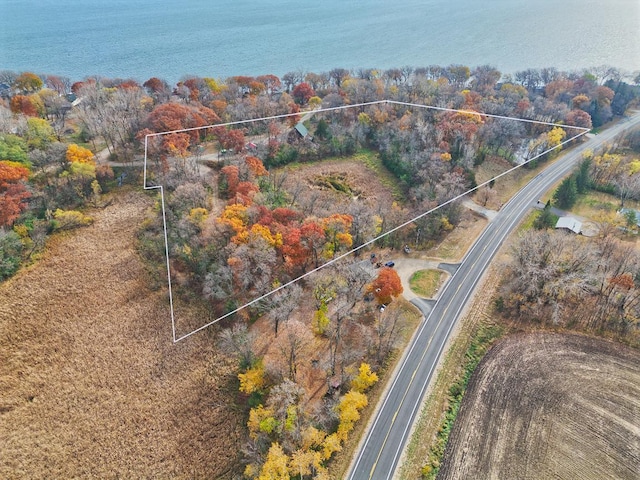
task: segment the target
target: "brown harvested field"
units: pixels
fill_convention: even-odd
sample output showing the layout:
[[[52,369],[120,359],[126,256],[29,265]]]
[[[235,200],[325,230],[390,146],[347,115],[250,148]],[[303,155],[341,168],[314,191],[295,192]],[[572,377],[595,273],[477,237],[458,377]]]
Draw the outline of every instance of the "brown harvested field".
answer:
[[[171,344],[168,302],[165,289],[155,292],[148,289],[143,266],[134,250],[134,234],[153,198],[133,190],[115,197],[113,205],[91,213],[97,219],[92,226],[53,239],[41,261],[0,286],[0,479],[82,478],[231,478],[238,459],[244,429],[242,412],[226,406],[233,387],[233,367],[216,355],[212,332],[205,332],[175,346]],[[184,309],[181,315],[197,315],[196,311]]]
[[[483,479],[636,479],[640,470],[640,352],[616,343],[573,334],[535,333],[511,336],[495,346],[484,358],[471,379],[450,437],[438,479],[478,478]]]

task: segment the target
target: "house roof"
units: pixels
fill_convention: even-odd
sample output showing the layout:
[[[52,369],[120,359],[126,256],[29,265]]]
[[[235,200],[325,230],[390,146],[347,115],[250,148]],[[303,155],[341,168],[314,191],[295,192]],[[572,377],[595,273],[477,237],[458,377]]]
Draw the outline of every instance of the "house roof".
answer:
[[[562,228],[567,229],[577,234],[581,232],[582,227],[582,223],[578,220],[572,217],[564,216],[566,217],[560,217],[557,222],[555,228],[558,229]]]
[[[307,136],[308,134],[308,130],[304,125],[302,122],[300,122],[296,124],[294,128],[303,138]]]

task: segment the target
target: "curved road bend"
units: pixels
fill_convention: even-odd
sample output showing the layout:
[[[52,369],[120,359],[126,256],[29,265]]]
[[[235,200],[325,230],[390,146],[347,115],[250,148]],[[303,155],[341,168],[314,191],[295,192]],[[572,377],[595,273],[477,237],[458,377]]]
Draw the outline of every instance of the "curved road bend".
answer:
[[[423,312],[425,318],[399,367],[363,439],[346,478],[350,480],[387,480],[393,477],[411,428],[419,410],[425,392],[442,353],[446,342],[461,312],[488,265],[506,237],[541,196],[574,167],[586,149],[596,149],[623,131],[640,123],[640,111],[626,119],[573,149],[534,178],[503,206],[499,213],[489,224],[469,251],[458,269],[444,287],[435,305],[428,305],[418,299],[414,302]]]

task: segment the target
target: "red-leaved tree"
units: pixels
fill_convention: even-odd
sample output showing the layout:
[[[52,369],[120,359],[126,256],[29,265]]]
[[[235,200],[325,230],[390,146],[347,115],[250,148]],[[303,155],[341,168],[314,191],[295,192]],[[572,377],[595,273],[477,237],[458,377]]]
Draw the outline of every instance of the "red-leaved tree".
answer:
[[[400,278],[395,270],[391,268],[385,267],[380,272],[377,277],[367,288],[367,292],[373,293],[377,300],[382,304],[388,304],[394,298],[402,294],[403,290],[402,284]]]

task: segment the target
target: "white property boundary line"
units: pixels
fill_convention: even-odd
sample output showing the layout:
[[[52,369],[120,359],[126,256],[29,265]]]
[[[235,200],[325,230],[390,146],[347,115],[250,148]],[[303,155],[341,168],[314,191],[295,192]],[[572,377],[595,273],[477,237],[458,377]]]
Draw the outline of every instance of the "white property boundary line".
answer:
[[[482,117],[502,119],[577,130],[581,131],[558,145],[542,152],[523,163],[515,166],[480,184],[409,220],[373,238],[359,246],[340,255],[259,297],[192,331],[179,337],[176,336],[176,326],[173,301],[167,230],[164,191],[163,185],[147,185],[148,138],[171,134],[204,130],[215,127],[223,127],[291,117],[304,115],[304,112],[285,114],[232,122],[147,134],[144,141],[144,168],[143,175],[144,179],[143,188],[147,190],[159,189],[161,198],[168,286],[172,332],[172,339],[174,344],[189,337],[234,314],[313,274],[322,269],[329,266],[354,253],[434,212],[435,211],[456,201],[470,193],[535,160],[575,139],[588,133],[591,129],[548,122],[497,115],[465,110],[452,109],[390,100],[376,101],[315,110],[306,113],[320,113],[381,104],[390,104],[441,111],[477,115]]]

